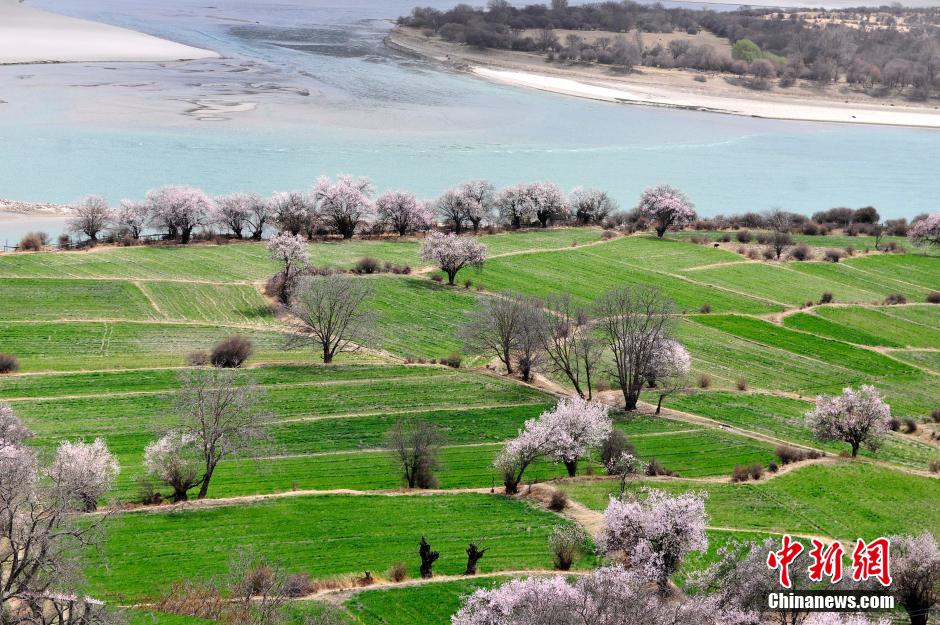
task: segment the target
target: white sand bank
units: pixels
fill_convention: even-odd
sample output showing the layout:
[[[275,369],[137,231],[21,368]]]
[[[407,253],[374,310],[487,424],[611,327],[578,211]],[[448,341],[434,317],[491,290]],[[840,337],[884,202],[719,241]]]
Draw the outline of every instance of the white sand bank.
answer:
[[[716,96],[644,85],[623,85],[612,81],[594,80],[587,82],[529,72],[503,70],[474,66],[470,69],[474,75],[501,83],[532,88],[555,93],[604,101],[683,108],[776,119],[873,124],[934,128],[940,128],[940,110],[921,107],[885,106],[830,102],[823,103],[771,100],[766,97],[754,99]]]
[[[14,0],[0,0],[0,64],[62,62],[107,62],[130,61],[145,62],[187,60],[220,57],[217,53],[169,41],[141,33],[109,25],[63,16],[25,6]]]

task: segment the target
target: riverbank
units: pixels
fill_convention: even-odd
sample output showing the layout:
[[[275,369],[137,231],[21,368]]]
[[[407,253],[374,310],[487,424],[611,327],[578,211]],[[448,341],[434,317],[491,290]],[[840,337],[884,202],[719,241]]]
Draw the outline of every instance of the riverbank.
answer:
[[[192,60],[220,57],[215,52],[189,46],[118,27],[56,14],[22,5],[16,0],[0,0],[0,64],[62,63],[73,62],[146,62]]]
[[[385,40],[389,47],[426,58],[454,70],[466,72],[490,81],[571,96],[617,103],[685,109],[775,119],[933,128],[940,128],[940,105],[934,104],[918,106],[899,98],[875,98],[855,91],[841,90],[838,86],[823,88],[810,85],[799,85],[783,90],[756,91],[741,84],[739,78],[729,75],[673,69],[643,67],[630,74],[615,74],[609,67],[598,65],[567,65],[549,62],[541,54],[475,48],[426,37],[414,28],[395,28]]]

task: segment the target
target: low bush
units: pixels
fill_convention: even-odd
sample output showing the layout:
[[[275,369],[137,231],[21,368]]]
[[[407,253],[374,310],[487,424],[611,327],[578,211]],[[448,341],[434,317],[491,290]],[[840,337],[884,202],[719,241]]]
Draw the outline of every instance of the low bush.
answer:
[[[807,260],[811,258],[811,253],[809,248],[805,245],[796,245],[790,252],[790,257],[798,261],[803,261]]]
[[[439,359],[439,364],[445,365],[456,369],[461,367],[462,357],[458,354],[452,354],[447,357]]]
[[[931,411],[931,420],[936,423],[940,423],[940,408],[936,408]]]
[[[752,248],[747,251],[747,255],[748,259],[753,260],[757,260],[760,258],[760,254],[758,250],[753,248]]]
[[[903,419],[904,427],[904,431],[907,433],[915,433],[918,429],[918,425],[916,421],[912,418],[908,418]]]
[[[779,469],[779,466],[774,462],[770,462],[768,465],[768,471],[772,473],[777,473]]]
[[[465,289],[469,289],[472,287],[473,283],[471,279],[468,279],[464,281],[464,287]]]
[[[242,365],[253,352],[253,345],[251,340],[246,337],[236,335],[224,339],[215,345],[212,351],[210,360],[213,366],[220,368],[240,368]]]
[[[439,283],[443,282],[443,275],[439,274],[432,274],[431,277],[432,281]]]
[[[933,304],[940,304],[940,291],[931,291],[926,297],[926,302]]]
[[[380,267],[380,262],[376,259],[372,257],[363,257],[356,262],[353,268],[354,273],[361,274],[372,274],[378,272]]]
[[[547,507],[554,512],[560,512],[567,508],[568,504],[568,496],[567,492],[560,490],[553,490]]]
[[[11,354],[5,353],[0,353],[0,374],[6,374],[13,373],[19,370],[20,365],[17,357]]]
[[[896,242],[892,241],[884,246],[883,251],[887,253],[906,253],[906,248],[902,245],[901,245]]]
[[[248,569],[243,580],[243,589],[247,595],[254,595],[266,593],[275,585],[275,572],[271,567],[265,564],[257,564]]]
[[[746,229],[742,229],[737,232],[735,236],[737,241],[741,243],[749,243],[752,239],[752,235],[750,231]]]
[[[826,262],[838,263],[844,256],[842,251],[833,249],[829,249],[825,251],[823,258]]]
[[[820,453],[813,450],[805,450],[787,445],[778,445],[775,450],[775,454],[783,465],[810,459],[821,457]]]
[[[815,236],[819,234],[819,227],[815,222],[808,221],[803,224],[801,230],[804,235]]]
[[[395,562],[390,568],[388,574],[389,579],[394,582],[401,582],[407,579],[408,574],[406,565],[401,562]]]
[[[746,378],[738,378],[736,381],[736,386],[737,390],[742,391],[746,391],[748,387]]]
[[[845,251],[846,255],[850,257],[854,255],[856,251],[854,247],[852,246],[846,246]]]
[[[203,351],[197,351],[187,354],[187,364],[194,367],[205,366],[210,363],[210,353]]]
[[[40,251],[48,242],[48,235],[43,232],[29,232],[23,236],[18,245],[18,251]]]
[[[550,551],[552,555],[555,568],[559,570],[568,571],[580,555],[585,552],[588,539],[586,532],[578,525],[555,526],[548,542]]]
[[[163,498],[161,494],[156,488],[154,481],[146,477],[138,478],[136,483],[137,487],[137,500],[144,505],[158,505],[163,502]]]
[[[612,461],[619,458],[625,452],[635,455],[635,448],[628,440],[625,434],[621,431],[617,429],[612,429],[610,433],[604,441],[601,446],[600,454],[601,460],[605,468],[610,466]]]
[[[600,236],[604,240],[609,240],[615,238],[617,235],[616,231],[612,229],[605,229]]]
[[[751,479],[755,480],[759,480],[763,475],[763,466],[757,463],[753,463],[748,469],[748,473]]]
[[[819,304],[828,304],[834,302],[834,295],[830,292],[825,292],[820,296]]]
[[[712,309],[710,305],[711,304],[705,303],[700,307],[699,312],[702,314],[706,314],[711,313]]]
[[[929,470],[933,473],[940,473],[940,459],[934,459],[929,462],[928,466]]]
[[[895,293],[886,297],[884,301],[884,305],[895,305],[906,304],[907,302],[906,296],[900,293]]]
[[[314,585],[309,574],[305,573],[294,573],[285,576],[282,586],[282,591],[287,597],[296,598],[303,597],[310,594],[314,591]]]
[[[896,432],[900,430],[901,423],[899,419],[891,417],[888,422],[888,428],[892,431]]]
[[[667,468],[663,465],[654,457],[647,464],[644,471],[645,475],[652,477],[659,476],[665,476],[678,477],[679,474]]]
[[[739,482],[746,482],[749,478],[749,472],[748,468],[742,465],[735,465],[732,471],[731,481],[736,483]]]
[[[776,258],[776,253],[773,247],[767,246],[762,251],[762,255],[765,260],[772,260]]]
[[[697,380],[697,384],[699,388],[705,389],[709,388],[711,384],[711,380],[710,376],[706,374],[703,374],[698,376]]]
[[[717,239],[717,241],[722,243],[726,243],[731,241],[731,238],[729,234],[721,234]]]

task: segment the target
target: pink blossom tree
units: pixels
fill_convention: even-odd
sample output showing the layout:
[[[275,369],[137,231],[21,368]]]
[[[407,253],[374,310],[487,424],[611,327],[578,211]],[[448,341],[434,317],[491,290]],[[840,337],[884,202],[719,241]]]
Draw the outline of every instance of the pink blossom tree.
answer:
[[[532,577],[510,581],[491,589],[480,589],[464,599],[462,607],[451,619],[452,625],[745,625],[747,616],[736,611],[719,609],[709,598],[665,598],[649,590],[646,580],[635,571],[618,566],[607,566],[569,582],[563,577]]]
[[[249,227],[249,221],[252,216],[252,211],[256,204],[260,202],[261,198],[254,194],[240,192],[217,197],[214,202],[211,218],[214,223],[227,229],[238,239],[243,239],[243,231]]]
[[[424,260],[433,263],[448,275],[448,284],[453,285],[457,274],[461,269],[467,266],[482,266],[486,259],[486,246],[482,243],[471,238],[461,237],[454,234],[444,234],[435,232],[430,234],[422,243],[420,257]]]
[[[550,433],[547,442],[545,452],[553,460],[564,464],[570,477],[576,475],[578,461],[589,453],[591,449],[600,446],[612,430],[612,421],[608,414],[609,407],[605,404],[586,400],[580,397],[560,399],[555,408],[542,414],[540,418],[540,425]]]
[[[537,458],[545,453],[549,449],[554,434],[552,430],[546,426],[545,421],[541,418],[527,420],[517,436],[507,442],[494,461],[494,466],[502,475],[506,494],[514,494],[518,492],[518,487],[528,466]]]
[[[656,234],[661,238],[670,227],[680,227],[691,222],[695,217],[694,207],[684,193],[669,185],[661,185],[656,187],[645,190],[641,196],[638,208],[641,214],[656,221]]]
[[[647,380],[650,386],[655,386],[658,393],[658,400],[655,413],[660,414],[662,403],[665,398],[688,387],[688,377],[691,371],[691,358],[687,350],[679,343],[673,339],[663,338],[657,342],[654,347],[647,374]]]
[[[53,481],[66,497],[75,497],[83,511],[95,511],[100,497],[110,490],[116,477],[120,471],[119,464],[102,439],[98,438],[91,444],[80,442],[63,442],[59,447],[49,473]]]
[[[256,194],[252,193],[248,195],[250,200],[248,213],[245,219],[245,225],[250,231],[250,236],[252,240],[261,241],[265,228],[272,220],[272,205],[270,199],[264,198]]]
[[[529,224],[534,216],[534,208],[531,197],[527,191],[527,185],[513,185],[502,190],[495,199],[495,206],[501,220],[512,228],[516,229]]]
[[[315,203],[307,194],[299,192],[275,192],[269,202],[272,220],[282,232],[292,235],[298,235],[302,233],[309,235],[315,232],[318,221],[318,216]]]
[[[173,489],[173,499],[177,502],[188,500],[188,493],[198,482],[201,460],[194,436],[178,431],[171,431],[146,446],[144,453],[144,465],[149,476],[155,480],[167,485]]]
[[[585,189],[579,186],[572,191],[569,202],[577,220],[580,224],[601,223],[610,214],[618,210],[618,204],[607,192],[595,189]]]
[[[532,207],[532,212],[543,228],[553,221],[567,220],[570,215],[570,206],[564,193],[555,183],[543,182],[537,182],[526,185],[526,192]]]
[[[648,579],[657,583],[661,593],[669,591],[669,580],[678,569],[686,555],[691,552],[702,552],[707,549],[708,541],[705,531],[706,519],[704,504],[704,494],[691,492],[673,496],[661,491],[646,489],[647,497],[645,501],[627,501],[611,500],[604,514],[604,530],[599,541],[599,546],[608,556],[613,557],[620,553],[628,554],[631,567],[635,567]]]
[[[106,200],[99,196],[92,195],[84,198],[76,205],[71,208],[71,214],[66,223],[66,227],[70,232],[84,234],[93,243],[97,242],[99,234],[106,229],[113,218],[113,213]]]
[[[324,176],[318,179],[313,191],[319,214],[325,222],[345,239],[351,238],[359,226],[372,219],[374,215],[374,208],[370,199],[374,192],[374,187],[368,178],[357,178],[347,175],[339,175],[334,183]]]
[[[289,303],[292,291],[296,285],[297,278],[303,273],[309,263],[309,253],[306,242],[301,235],[292,235],[285,232],[271,238],[267,244],[267,248],[270,258],[279,264],[281,268],[275,279],[277,283],[277,291],[278,299],[284,304]]]
[[[458,186],[458,193],[465,198],[465,217],[471,223],[474,233],[478,232],[482,222],[490,218],[495,207],[495,189],[489,181],[480,179],[466,182]]]
[[[413,193],[404,191],[387,191],[378,197],[375,203],[378,219],[395,231],[402,237],[421,228],[424,223],[429,218],[426,205],[418,199]]]
[[[909,239],[913,245],[926,248],[940,246],[940,212],[935,212],[913,222],[908,230],[908,235]]]
[[[930,611],[940,604],[940,548],[935,537],[928,530],[917,536],[892,536],[890,553],[892,580],[892,592],[907,612],[912,625],[927,625]]]
[[[826,441],[842,441],[851,444],[852,457],[856,457],[860,446],[864,445],[876,452],[888,431],[891,414],[889,405],[885,403],[876,389],[870,385],[863,385],[856,391],[848,387],[843,390],[843,394],[838,396],[821,395],[817,397],[815,409],[806,413],[808,424],[818,439]]]
[[[153,225],[165,229],[169,239],[178,239],[184,244],[188,243],[195,228],[206,224],[212,203],[209,197],[202,191],[196,188],[187,186],[167,186],[147,193],[147,200]]]
[[[124,199],[119,206],[114,212],[112,216],[114,232],[119,236],[129,236],[134,239],[139,239],[148,222],[150,219],[148,203]]]
[[[19,445],[31,436],[30,430],[26,428],[13,409],[8,403],[0,403],[0,448],[8,446]]]
[[[890,620],[882,618],[874,621],[869,620],[866,616],[860,614],[825,612],[827,613],[812,613],[803,621],[803,625],[890,625]]]
[[[464,228],[464,223],[467,219],[469,200],[459,189],[449,189],[442,194],[436,201],[436,211],[438,216],[445,222],[451,224],[455,234],[460,235]]]

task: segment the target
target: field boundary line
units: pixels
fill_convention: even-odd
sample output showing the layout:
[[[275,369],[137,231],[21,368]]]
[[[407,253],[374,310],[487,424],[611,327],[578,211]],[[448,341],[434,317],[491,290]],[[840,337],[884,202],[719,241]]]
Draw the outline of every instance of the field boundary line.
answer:
[[[392,414],[417,414],[431,412],[494,409],[541,405],[545,402],[524,402],[522,403],[489,404],[473,405],[465,405],[457,407],[443,409],[431,407],[425,407],[405,409],[371,411],[317,415],[312,415],[305,417],[295,417],[271,422],[275,425],[287,423],[306,422],[335,419],[377,416]]]

